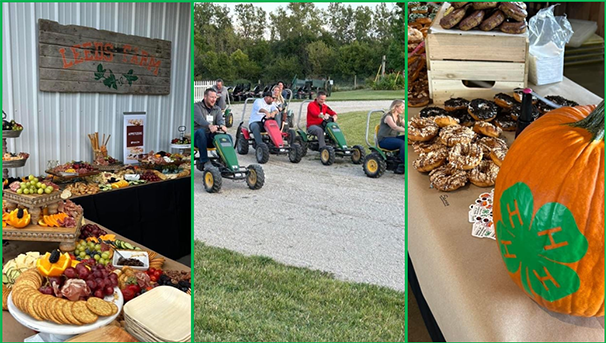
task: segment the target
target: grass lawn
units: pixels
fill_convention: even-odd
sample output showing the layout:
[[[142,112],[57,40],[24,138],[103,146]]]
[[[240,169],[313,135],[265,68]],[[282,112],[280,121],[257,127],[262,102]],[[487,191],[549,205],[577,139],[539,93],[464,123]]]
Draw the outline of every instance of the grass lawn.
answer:
[[[282,265],[268,258],[256,256],[249,257],[224,249],[212,248],[196,240],[194,253],[195,275],[194,341],[229,341],[233,342],[294,341],[312,342],[331,341],[404,341],[404,293],[377,286],[339,281],[327,273]]]
[[[358,100],[388,100],[405,99],[404,90],[368,90],[363,90],[343,91],[333,92],[327,100],[331,101]]]
[[[358,111],[360,112],[352,112],[340,113],[338,116],[338,123],[346,137],[348,145],[351,146],[358,144],[363,146],[368,152],[368,148],[364,138],[366,130],[367,112]],[[369,140],[374,146],[374,127],[378,124],[382,115],[381,113],[373,113],[371,119],[369,135]]]

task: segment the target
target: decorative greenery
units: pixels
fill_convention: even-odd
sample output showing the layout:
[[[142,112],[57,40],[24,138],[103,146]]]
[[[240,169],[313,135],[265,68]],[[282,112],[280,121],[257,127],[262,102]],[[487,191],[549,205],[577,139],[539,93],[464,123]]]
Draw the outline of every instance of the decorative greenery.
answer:
[[[109,69],[109,76],[104,76],[107,70],[103,68],[102,64],[98,64],[97,69],[95,73],[95,80],[103,80],[103,84],[110,88],[117,90],[118,86],[122,86],[127,83],[131,87],[133,82],[138,80],[138,76],[134,75],[133,69],[129,69],[128,73],[124,74],[117,80],[115,75],[111,69]]]

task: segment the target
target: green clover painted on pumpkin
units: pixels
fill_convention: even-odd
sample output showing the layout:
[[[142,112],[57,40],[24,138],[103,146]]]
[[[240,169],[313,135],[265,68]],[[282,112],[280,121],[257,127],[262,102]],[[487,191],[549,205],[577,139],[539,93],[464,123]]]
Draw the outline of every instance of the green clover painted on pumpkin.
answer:
[[[502,219],[497,223],[497,241],[504,261],[509,272],[514,273],[520,271],[522,283],[526,292],[532,297],[534,293],[550,302],[556,301],[576,292],[580,286],[580,280],[576,272],[564,264],[578,261],[586,255],[588,244],[586,239],[579,230],[572,213],[566,206],[556,202],[546,203],[537,212],[533,219],[533,196],[529,187],[524,183],[518,182],[503,192],[500,199],[501,213]]]

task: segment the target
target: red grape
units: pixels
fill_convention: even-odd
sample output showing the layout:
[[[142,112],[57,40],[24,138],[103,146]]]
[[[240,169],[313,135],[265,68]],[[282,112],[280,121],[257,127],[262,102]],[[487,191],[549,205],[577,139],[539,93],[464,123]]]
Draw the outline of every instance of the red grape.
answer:
[[[104,289],[104,294],[107,295],[112,295],[114,291],[114,289],[110,286],[106,286]]]
[[[118,275],[114,273],[110,273],[109,275],[109,279],[112,280],[113,280],[117,281],[118,279]]]
[[[104,297],[103,291],[101,289],[97,289],[94,293],[94,295],[95,297],[103,299]]]
[[[67,267],[63,273],[66,277],[72,279],[72,278],[76,278],[78,276],[77,273],[76,269],[72,268],[73,267]]]
[[[39,291],[44,294],[49,295],[53,295],[53,291],[51,287],[49,286],[43,286],[39,288]]]
[[[92,280],[87,280],[86,283],[89,288],[91,291],[97,288],[97,284],[94,279]]]
[[[113,287],[116,287],[118,284],[117,278],[116,280],[112,279],[110,279],[111,283],[112,288]]]
[[[90,274],[90,271],[86,268],[85,267],[79,271],[78,270],[79,277],[86,280]]]
[[[94,271],[93,275],[97,278],[102,278],[103,276],[103,275],[99,270],[95,270],[97,271]]]

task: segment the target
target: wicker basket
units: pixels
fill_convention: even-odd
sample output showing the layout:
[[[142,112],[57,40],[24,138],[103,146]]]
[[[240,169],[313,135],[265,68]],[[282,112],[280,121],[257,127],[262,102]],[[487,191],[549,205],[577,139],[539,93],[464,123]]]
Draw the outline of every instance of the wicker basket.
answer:
[[[24,159],[3,161],[2,164],[4,168],[18,168],[22,167],[26,164],[27,160],[27,158]]]
[[[23,130],[16,131],[12,130],[3,130],[2,135],[3,138],[18,138],[21,134]]]

